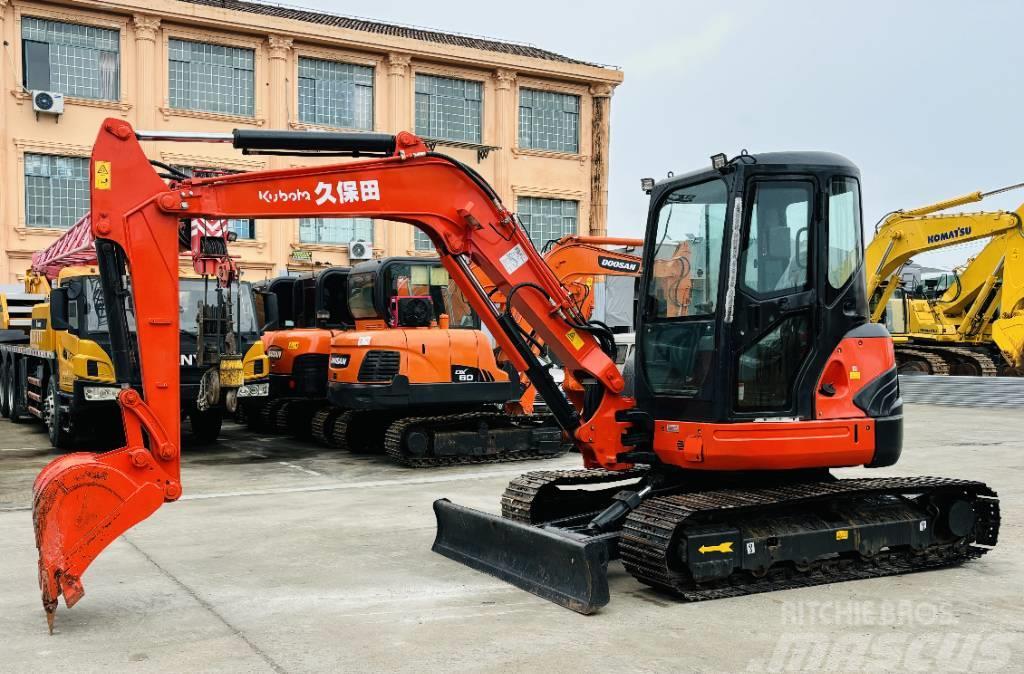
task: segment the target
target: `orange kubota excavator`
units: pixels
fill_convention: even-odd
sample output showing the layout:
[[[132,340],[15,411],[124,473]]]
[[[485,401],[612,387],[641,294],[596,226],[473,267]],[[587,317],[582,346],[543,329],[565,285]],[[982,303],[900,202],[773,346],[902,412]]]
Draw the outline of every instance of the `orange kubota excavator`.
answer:
[[[800,152],[714,157],[711,167],[667,179],[651,188],[644,268],[650,271],[658,247],[691,241],[692,275],[703,282],[684,315],[669,315],[657,278],[644,273],[638,314],[635,398],[625,397],[610,334],[585,318],[492,188],[469,167],[435,152],[410,133],[392,135],[237,130],[232,134],[142,133],[120,119],[107,119],[92,150],[92,215],[118,379],[130,372],[130,344],[124,319],[125,279],[148,290],[134,298],[143,393],[126,388],[119,394],[128,437],[125,447],[103,454],[66,454],[47,466],[34,483],[34,515],[43,603],[51,623],[61,593],[70,606],[82,597],[81,573],[114,538],[181,494],[178,382],[176,288],[177,222],[184,217],[363,216],[407,222],[427,232],[443,263],[517,369],[526,373],[581,452],[586,471],[533,472],[511,483],[500,518],[437,500],[437,551],[586,614],[609,600],[605,567],[613,553],[638,580],[689,599],[704,599],[950,566],[980,556],[997,542],[999,505],[991,488],[971,480],[922,477],[834,479],[830,468],[893,465],[902,451],[902,408],[891,340],[883,327],[869,323],[863,273],[858,169],[838,154]],[[154,173],[137,140],[221,140],[249,152],[359,154],[365,160],[191,180],[171,190]],[[579,409],[560,393],[509,309],[521,315],[586,391]],[[498,312],[468,266],[475,262],[507,299],[507,310]],[[637,485],[620,491],[611,486],[627,478]]]

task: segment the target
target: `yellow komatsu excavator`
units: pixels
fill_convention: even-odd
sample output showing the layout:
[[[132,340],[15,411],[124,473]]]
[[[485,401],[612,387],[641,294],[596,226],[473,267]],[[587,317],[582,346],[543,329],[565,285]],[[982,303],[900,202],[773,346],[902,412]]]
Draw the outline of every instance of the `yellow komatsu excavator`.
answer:
[[[1015,211],[960,213],[941,213],[951,208],[980,201],[989,196],[1024,186],[1019,184],[987,192],[977,192],[907,211],[897,211],[886,216],[877,227],[875,239],[865,248],[872,321],[885,323],[894,337],[899,368],[902,373],[977,376],[1024,374],[1024,231],[1022,227],[1024,204]],[[984,239],[989,239],[982,251],[933,284],[905,283],[901,274],[904,265],[918,254]]]

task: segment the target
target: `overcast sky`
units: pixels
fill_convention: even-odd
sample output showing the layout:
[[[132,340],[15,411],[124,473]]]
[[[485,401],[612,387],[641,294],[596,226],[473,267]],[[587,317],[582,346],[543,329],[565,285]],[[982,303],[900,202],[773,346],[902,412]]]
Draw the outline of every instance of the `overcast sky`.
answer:
[[[355,4],[316,0],[298,0],[295,4],[345,14],[525,42],[580,59],[622,67],[626,80],[613,97],[609,228],[612,234],[641,234],[648,203],[638,180],[703,167],[711,154],[801,149],[841,152],[860,166],[863,176],[865,223],[870,235],[876,220],[891,209],[914,207],[956,195],[1024,181],[1022,117],[1020,84],[1024,61],[1019,32],[1024,20],[1024,2],[936,1],[759,2],[608,2],[564,3],[530,0],[502,3],[450,0],[416,3],[387,0]],[[1024,199],[1024,189],[972,207],[1015,209]],[[923,256],[919,261],[948,266],[964,260],[964,249]]]

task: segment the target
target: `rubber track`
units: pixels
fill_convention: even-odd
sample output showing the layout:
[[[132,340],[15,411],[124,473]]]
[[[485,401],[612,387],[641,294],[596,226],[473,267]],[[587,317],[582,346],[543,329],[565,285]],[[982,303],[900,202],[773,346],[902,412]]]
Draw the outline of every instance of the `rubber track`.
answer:
[[[269,401],[260,409],[260,416],[265,430],[270,431],[275,431],[278,411],[289,401],[285,399],[280,399]]]
[[[316,411],[313,416],[311,422],[313,439],[322,444],[327,445],[332,445],[332,432],[336,420],[344,411],[343,409],[334,407],[325,407]]]
[[[361,430],[365,430],[369,424],[381,424],[381,419],[384,419],[384,426],[390,425],[393,419],[387,416],[382,416],[380,412],[375,410],[346,410],[335,419],[331,433],[331,445],[340,449],[362,454],[374,454],[381,453],[381,448],[368,446],[357,447],[349,445],[348,438],[348,429],[354,422]],[[372,434],[376,436],[377,432]]]
[[[285,434],[290,434],[290,428],[289,417],[292,406],[297,403],[290,401],[285,401],[277,410],[273,423],[271,427],[275,432]]]
[[[742,572],[706,585],[696,586],[686,573],[670,568],[670,556],[675,554],[676,532],[693,516],[715,514],[738,516],[777,505],[792,506],[836,498],[888,495],[920,494],[943,489],[966,490],[977,497],[974,503],[978,519],[975,528],[976,542],[992,547],[996,544],[1000,522],[999,507],[995,492],[980,482],[942,478],[913,477],[854,479],[757,489],[731,489],[649,498],[626,518],[619,544],[619,554],[627,570],[642,583],[676,594],[689,601],[699,601],[843,581],[900,574],[959,564],[985,554],[989,549],[971,545],[940,545],[918,554],[907,551],[886,551],[868,560],[845,558],[821,560],[800,571],[789,565],[774,567],[762,579]]]
[[[936,354],[914,348],[907,347],[897,344],[895,346],[898,366],[903,364],[899,362],[900,356],[908,356],[914,360],[923,360],[927,363],[931,370],[931,375],[936,376],[944,376],[949,374],[949,366],[947,361]]]
[[[498,425],[510,426],[515,421],[551,420],[548,415],[526,415],[515,417],[499,412],[469,412],[458,414],[407,418],[396,421],[389,427],[385,436],[385,451],[390,458],[400,464],[410,467],[419,468],[509,462],[536,459],[548,459],[562,456],[568,451],[564,446],[561,452],[547,453],[536,451],[529,451],[493,456],[476,456],[464,455],[440,457],[417,457],[406,454],[403,450],[403,437],[406,429],[415,424],[428,424],[436,428],[445,424],[460,424],[473,421],[483,421]]]
[[[347,426],[353,415],[353,411],[346,410],[336,418],[331,430],[331,435],[328,444],[333,447],[345,450],[349,450],[347,439]]]
[[[986,355],[966,348],[960,347],[915,344],[915,349],[941,357],[947,362],[947,366],[955,364],[957,360],[967,360],[972,362],[982,374],[980,376],[986,377],[997,376],[997,367],[994,361]]]
[[[621,471],[610,471],[602,469],[575,469],[555,471],[532,471],[519,476],[511,481],[506,488],[501,498],[502,517],[526,523],[537,524],[532,515],[534,502],[543,488],[551,486],[570,486],[599,484],[603,482],[613,483],[645,476],[649,469],[644,466]],[[584,514],[582,513],[566,513],[566,516]]]

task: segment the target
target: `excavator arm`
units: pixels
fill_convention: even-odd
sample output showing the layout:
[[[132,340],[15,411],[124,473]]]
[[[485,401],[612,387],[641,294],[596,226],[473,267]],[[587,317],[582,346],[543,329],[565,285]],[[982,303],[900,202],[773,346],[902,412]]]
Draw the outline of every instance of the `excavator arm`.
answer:
[[[109,453],[72,453],[50,463],[34,484],[34,518],[43,604],[51,626],[59,594],[70,608],[83,594],[81,576],[94,558],[119,535],[180,495],[179,362],[167,355],[178,352],[178,222],[185,218],[221,218],[372,217],[406,222],[428,233],[443,263],[508,356],[545,397],[554,416],[579,447],[587,466],[617,469],[630,467],[623,435],[631,426],[625,415],[634,402],[621,394],[625,384],[610,355],[610,338],[586,320],[512,214],[482,178],[452,158],[433,153],[415,135],[346,134],[235,130],[233,135],[137,133],[122,119],[104,121],[91,154],[91,223],[109,315],[113,356],[126,430],[126,445]],[[355,162],[190,179],[169,188],[152,168],[138,140],[226,141],[247,152],[371,156]],[[471,271],[474,263],[578,380],[588,385],[587,406],[579,412],[562,396],[509,312],[499,312]],[[146,290],[134,293],[138,357],[134,356],[123,308],[132,287]],[[142,396],[128,386],[136,362],[141,371]]]
[[[585,319],[590,320],[594,309],[594,276],[608,276],[639,277],[643,262],[639,256],[627,252],[611,250],[602,246],[618,246],[635,249],[643,246],[643,239],[576,235],[570,235],[548,243],[543,252],[544,261],[563,285]],[[514,414],[533,413],[537,390],[530,382],[518,401],[507,406],[509,411]],[[475,265],[471,269],[498,310],[505,311],[506,299]],[[583,390],[578,381],[570,373],[563,382],[562,390],[574,405],[582,405]],[[520,326],[533,337],[534,331],[521,316],[514,315]],[[535,354],[540,350],[539,343],[534,345]]]
[[[976,192],[911,210],[894,212],[885,218],[877,227],[875,236],[865,249],[868,297],[872,299],[871,321],[879,322],[888,301],[899,284],[898,271],[915,255],[967,242],[989,238],[1008,231],[1021,228],[1021,213],[1017,212],[939,213],[945,210],[980,201],[989,196],[1021,187],[1014,185],[987,192]]]

